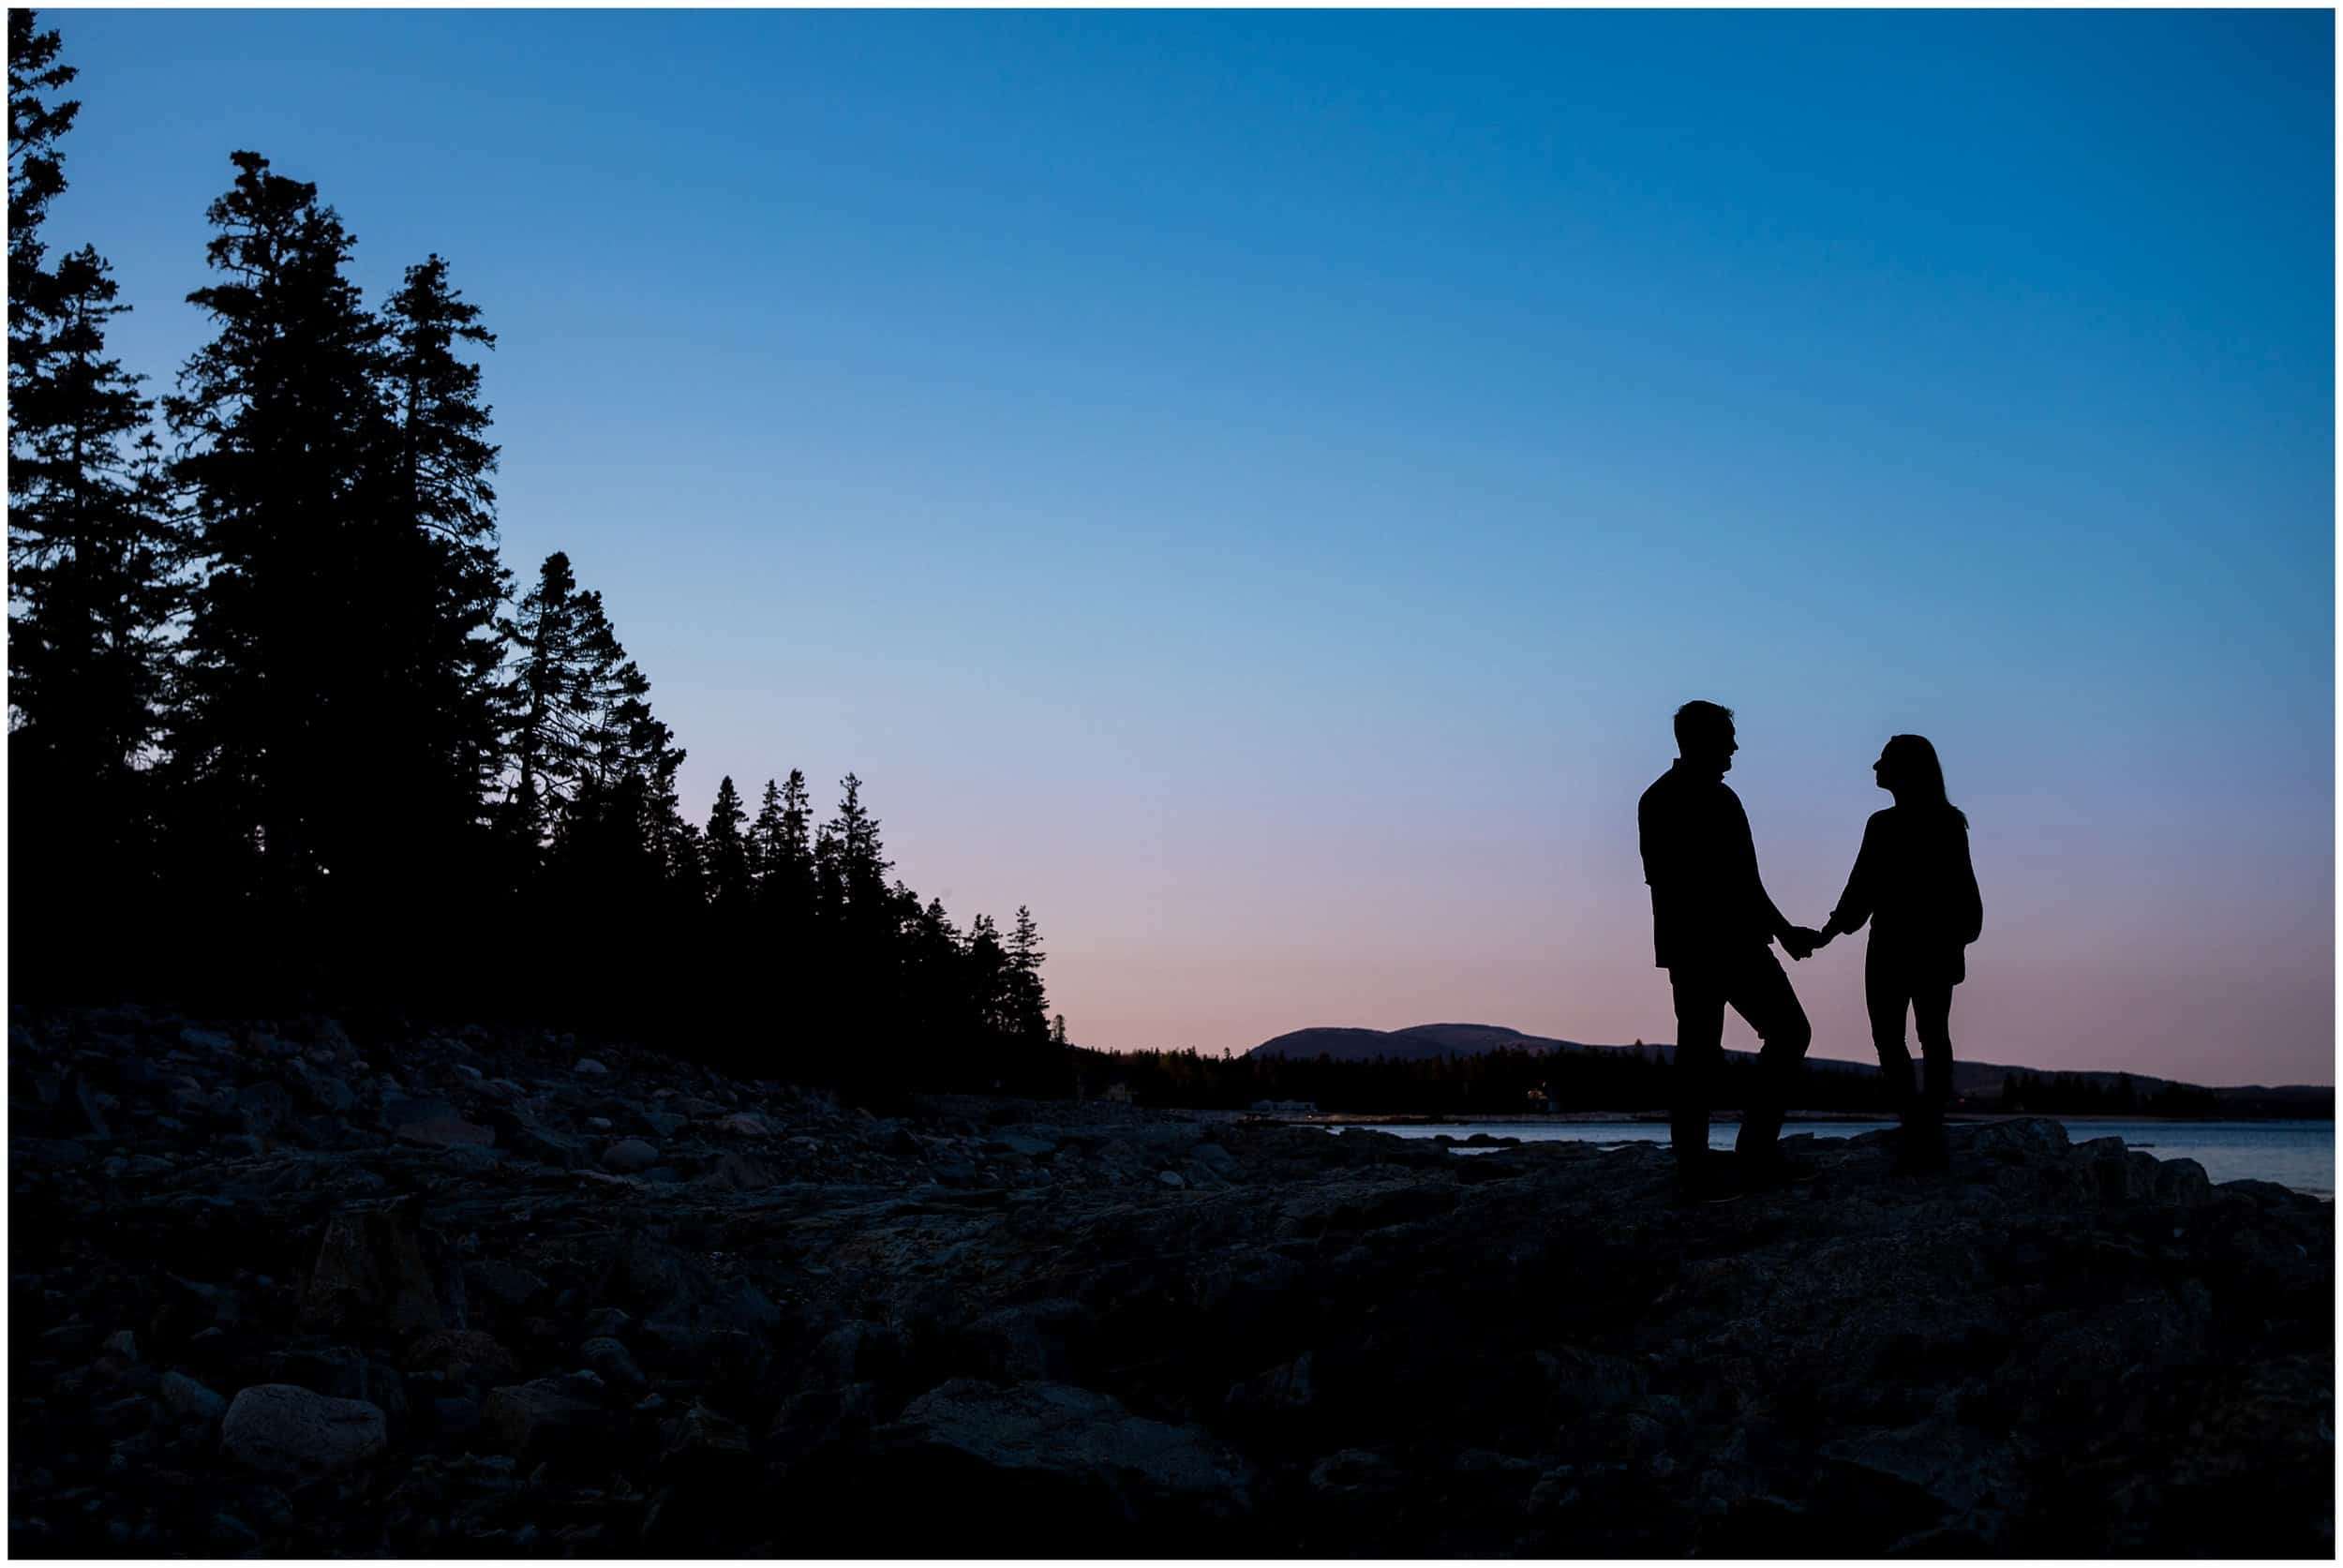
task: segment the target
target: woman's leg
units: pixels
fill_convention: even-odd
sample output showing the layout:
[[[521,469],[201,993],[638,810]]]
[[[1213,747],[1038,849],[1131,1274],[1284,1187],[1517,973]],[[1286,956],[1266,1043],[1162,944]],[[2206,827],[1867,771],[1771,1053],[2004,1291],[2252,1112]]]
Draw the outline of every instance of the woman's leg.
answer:
[[[1943,1114],[1951,1098],[1952,1053],[1949,1033],[1949,1013],[1952,987],[1948,982],[1917,987],[1912,997],[1913,1021],[1924,1055],[1925,1083],[1918,1096],[1932,1153],[1941,1159],[1943,1148]]]
[[[1912,1061],[1904,1040],[1904,1022],[1911,993],[1899,965],[1888,960],[1874,941],[1867,952],[1865,970],[1866,1001],[1874,1048],[1877,1053],[1889,1101],[1908,1131],[1914,1120],[1916,1101]]]

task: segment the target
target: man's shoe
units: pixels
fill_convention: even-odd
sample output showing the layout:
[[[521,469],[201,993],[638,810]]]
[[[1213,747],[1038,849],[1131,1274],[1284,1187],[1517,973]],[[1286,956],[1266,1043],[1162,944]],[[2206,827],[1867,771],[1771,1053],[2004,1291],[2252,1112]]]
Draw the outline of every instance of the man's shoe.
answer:
[[[1680,1201],[1686,1203],[1716,1203],[1733,1201],[1745,1195],[1746,1189],[1734,1171],[1722,1160],[1712,1157],[1703,1164],[1679,1174],[1679,1190]]]
[[[1915,1132],[1907,1129],[1899,1140],[1892,1173],[1898,1175],[1920,1175],[1941,1172],[1948,1169],[1948,1153],[1941,1133]]]

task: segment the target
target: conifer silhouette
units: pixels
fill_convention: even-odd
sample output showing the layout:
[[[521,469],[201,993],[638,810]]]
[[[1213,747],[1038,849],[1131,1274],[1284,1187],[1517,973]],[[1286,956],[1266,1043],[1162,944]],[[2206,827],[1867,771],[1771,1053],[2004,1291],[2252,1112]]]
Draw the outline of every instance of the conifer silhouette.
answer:
[[[174,445],[157,441],[141,378],[107,356],[107,325],[125,306],[105,260],[84,246],[50,268],[42,220],[65,183],[60,141],[78,114],[58,36],[10,11],[11,867],[43,886],[45,921],[19,921],[18,949],[43,926],[77,937],[128,900],[152,900],[161,938],[142,954],[80,943],[121,993],[195,983],[231,1008],[286,991],[405,1005],[470,997],[502,1010],[646,1031],[733,1059],[786,1052],[760,1071],[865,1084],[873,1094],[1043,1080],[1026,1048],[1046,1036],[1039,936],[1026,909],[1006,945],[989,916],[963,933],[893,873],[858,775],[846,774],[835,815],[816,828],[802,769],[767,784],[753,823],[727,775],[704,829],[685,818],[677,791],[683,754],[595,590],[581,587],[565,553],[548,554],[516,605],[498,548],[495,445],[479,359],[497,340],[434,252],[372,311],[351,276],[357,241],[316,190],[249,150],[232,153],[233,183],[208,209],[210,283],[187,296],[211,325],[161,405]],[[32,984],[64,988],[82,979],[50,961],[18,969]]]

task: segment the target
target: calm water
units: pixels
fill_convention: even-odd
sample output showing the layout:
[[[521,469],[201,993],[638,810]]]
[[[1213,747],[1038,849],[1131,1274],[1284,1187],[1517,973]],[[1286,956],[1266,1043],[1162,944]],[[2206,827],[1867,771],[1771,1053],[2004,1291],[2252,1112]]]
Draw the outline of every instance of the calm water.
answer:
[[[2334,1198],[2336,1124],[2332,1121],[2181,1122],[2160,1123],[2111,1120],[2066,1122],[2069,1137],[2076,1142],[2111,1136],[2122,1138],[2127,1147],[2146,1150],[2160,1159],[2185,1157],[2199,1161],[2214,1183],[2248,1178],[2269,1181],[2325,1199]],[[1401,1136],[1428,1137],[1443,1133],[1460,1140],[1480,1132],[1529,1141],[1578,1141],[1615,1146],[1633,1142],[1665,1142],[1670,1134],[1664,1122],[1608,1123],[1494,1122],[1377,1127]],[[1785,1123],[1784,1136],[1809,1132],[1819,1138],[1845,1138],[1892,1124],[1833,1121]],[[1738,1133],[1737,1124],[1720,1122],[1710,1126],[1711,1147],[1729,1148]]]

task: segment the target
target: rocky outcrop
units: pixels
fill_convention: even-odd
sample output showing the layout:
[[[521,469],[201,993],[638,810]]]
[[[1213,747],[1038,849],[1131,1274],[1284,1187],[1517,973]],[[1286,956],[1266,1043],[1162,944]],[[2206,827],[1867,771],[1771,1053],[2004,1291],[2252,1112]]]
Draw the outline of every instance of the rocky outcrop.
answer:
[[[1658,1147],[1439,1142],[1088,1106],[937,1099],[906,1118],[876,1118],[822,1096],[687,1068],[621,1044],[470,1030],[352,1038],[329,1021],[243,1023],[118,1009],[16,1017],[11,1032],[11,1546],[25,1555],[2329,1555],[2333,1515],[2333,1206],[2027,1119],[1954,1128],[1950,1173],[1896,1178],[1883,1136],[1801,1143],[1816,1180],[1725,1204],[1681,1206]]]

